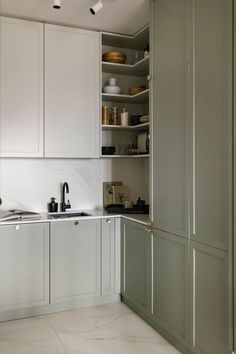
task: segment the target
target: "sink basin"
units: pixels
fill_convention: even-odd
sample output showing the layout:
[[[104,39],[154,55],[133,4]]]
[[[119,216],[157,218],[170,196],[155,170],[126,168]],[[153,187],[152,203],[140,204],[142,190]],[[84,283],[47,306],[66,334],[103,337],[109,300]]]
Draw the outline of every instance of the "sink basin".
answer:
[[[52,213],[48,214],[48,217],[54,219],[68,218],[79,217],[91,216],[90,214],[83,212],[73,212],[69,213],[65,212],[67,213]]]

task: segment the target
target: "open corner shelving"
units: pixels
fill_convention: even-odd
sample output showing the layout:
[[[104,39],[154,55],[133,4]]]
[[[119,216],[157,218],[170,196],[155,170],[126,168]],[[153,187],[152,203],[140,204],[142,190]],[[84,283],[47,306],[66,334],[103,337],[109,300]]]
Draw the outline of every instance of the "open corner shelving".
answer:
[[[121,51],[127,54],[127,61],[123,64],[101,61],[101,75],[102,81],[101,88],[106,85],[110,78],[117,78],[117,83],[125,94],[110,94],[101,92],[101,101],[103,105],[114,107],[118,107],[118,109],[126,108],[129,112],[129,116],[140,116],[149,115],[149,98],[150,94],[149,85],[149,77],[150,57],[145,51],[149,43],[149,26],[145,26],[134,36],[130,36],[118,34],[101,32],[102,54],[111,51]],[[113,146],[119,144],[126,144],[130,143],[137,145],[138,135],[144,133],[149,134],[149,129],[150,125],[149,122],[133,126],[107,125],[101,125],[101,146]],[[100,155],[104,158],[149,158],[149,153],[140,155]],[[137,86],[146,86],[145,90],[135,95],[130,95],[126,93],[130,87],[135,87]],[[139,59],[136,63],[137,57]]]

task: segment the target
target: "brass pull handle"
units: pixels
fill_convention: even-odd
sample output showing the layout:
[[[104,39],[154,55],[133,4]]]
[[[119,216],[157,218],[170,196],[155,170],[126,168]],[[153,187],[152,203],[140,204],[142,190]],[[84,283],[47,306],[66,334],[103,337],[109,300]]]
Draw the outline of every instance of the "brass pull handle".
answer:
[[[148,222],[145,226],[144,230],[149,233],[153,232],[152,231],[152,223],[150,222]]]
[[[79,221],[75,221],[74,224],[75,226],[79,225]]]
[[[20,225],[15,225],[14,228],[17,232],[20,228]]]
[[[145,230],[146,232],[151,233],[152,232],[152,228],[146,227]]]
[[[106,221],[109,225],[111,223],[111,219],[107,219]]]

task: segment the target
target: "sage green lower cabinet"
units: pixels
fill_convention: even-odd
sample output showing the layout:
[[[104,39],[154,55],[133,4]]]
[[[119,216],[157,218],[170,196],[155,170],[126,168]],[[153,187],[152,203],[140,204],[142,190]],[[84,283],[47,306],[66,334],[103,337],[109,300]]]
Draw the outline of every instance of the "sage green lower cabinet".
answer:
[[[114,294],[115,290],[115,222],[114,218],[109,218],[105,219],[102,219],[101,223],[102,229],[102,295],[110,295]]]
[[[189,276],[188,265],[190,260],[189,241],[183,238],[172,235],[156,230],[154,230],[151,236],[152,260],[152,296],[151,317],[160,329],[164,330],[165,334],[169,334],[184,345],[189,347],[189,325],[190,321],[189,314]]]
[[[121,237],[121,289],[122,297],[128,301],[130,305],[134,306],[136,310],[146,314],[147,311],[149,294],[148,281],[148,244],[149,246],[148,237],[148,233],[144,230],[144,225],[133,222],[132,221],[122,220]]]
[[[0,312],[11,311],[35,307],[49,304],[49,225],[46,223],[34,223],[30,224],[10,225],[0,226],[0,258],[1,262],[0,273],[1,284],[0,299]]]
[[[85,298],[100,296],[101,292],[101,258],[100,219],[90,219],[88,220],[70,221],[64,221],[51,223],[51,303],[75,301]]]
[[[101,220],[101,224],[102,234],[101,238],[102,242],[102,296],[120,294],[120,218],[108,218]]]
[[[192,261],[192,341],[194,353],[203,354],[225,354],[232,353],[231,343],[229,343],[229,330],[230,326],[229,321],[228,279],[228,253],[217,249],[201,245],[196,243],[192,243],[191,251]]]

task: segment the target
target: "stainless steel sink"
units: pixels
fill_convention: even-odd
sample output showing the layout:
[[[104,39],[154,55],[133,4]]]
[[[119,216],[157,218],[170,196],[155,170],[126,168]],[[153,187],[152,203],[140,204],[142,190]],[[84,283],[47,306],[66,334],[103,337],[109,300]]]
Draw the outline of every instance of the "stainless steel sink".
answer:
[[[49,218],[54,219],[68,218],[79,217],[91,216],[90,214],[83,212],[75,212],[67,213],[69,212],[64,213],[60,213],[60,212],[58,213],[49,213],[48,216]]]

